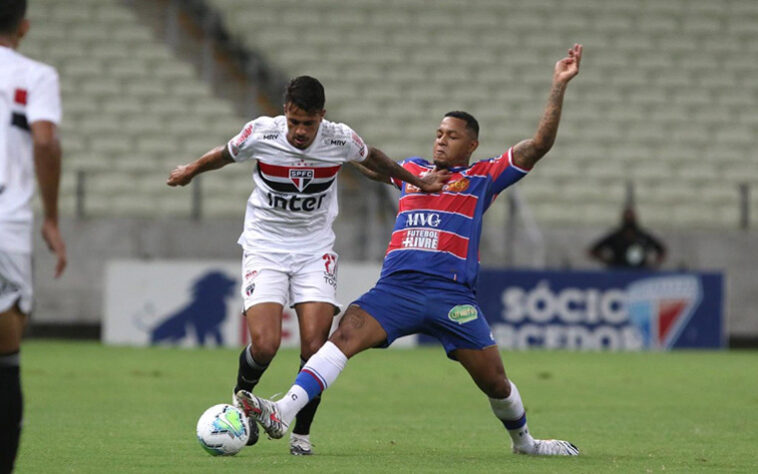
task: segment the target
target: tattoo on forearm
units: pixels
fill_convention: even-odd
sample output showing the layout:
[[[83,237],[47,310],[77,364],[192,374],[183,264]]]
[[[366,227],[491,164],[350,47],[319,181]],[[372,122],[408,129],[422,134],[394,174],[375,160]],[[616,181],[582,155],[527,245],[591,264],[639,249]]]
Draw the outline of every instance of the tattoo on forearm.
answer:
[[[561,115],[564,91],[564,87],[554,86],[551,90],[543,117],[538,128],[538,137],[551,144],[554,141]]]
[[[552,146],[556,138],[558,126],[560,121],[565,85],[554,85],[551,89],[545,109],[537,128],[534,138],[525,140],[516,145],[514,151],[523,159],[522,164],[530,167],[534,165],[541,157],[545,155]]]

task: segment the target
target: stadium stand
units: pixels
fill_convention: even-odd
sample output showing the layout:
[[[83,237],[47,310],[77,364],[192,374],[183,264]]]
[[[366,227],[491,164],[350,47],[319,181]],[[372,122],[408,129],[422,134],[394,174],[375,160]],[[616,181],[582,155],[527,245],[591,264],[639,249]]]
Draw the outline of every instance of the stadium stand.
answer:
[[[736,228],[740,220],[740,183],[750,184],[751,220],[758,223],[758,168],[755,164],[755,147],[758,134],[758,4],[753,0],[666,0],[442,0],[431,2],[423,0],[206,0],[220,12],[228,29],[288,76],[310,74],[320,78],[326,87],[328,118],[348,123],[369,141],[398,159],[411,155],[428,155],[434,130],[443,112],[465,108],[480,119],[482,144],[476,158],[492,156],[532,133],[546,98],[552,65],[574,41],[584,43],[586,52],[581,75],[570,87],[558,141],[540,170],[519,186],[541,225],[609,224],[617,219],[627,182],[633,183],[641,217],[646,224],[654,227]],[[191,210],[187,193],[173,192],[162,184],[173,164],[185,162],[232,135],[246,118],[235,116],[230,104],[215,98],[190,65],[175,58],[170,49],[136,18],[127,3],[111,0],[35,0],[30,12],[35,30],[21,51],[57,66],[61,72],[65,114],[63,131],[66,160],[62,202],[64,211],[73,212],[76,170],[86,171],[89,215],[187,215]],[[248,174],[225,170],[203,178],[206,211],[211,215],[239,215],[250,185]]]
[[[572,84],[558,141],[541,170],[520,185],[541,224],[601,224],[614,221],[625,198],[624,183],[633,182],[641,215],[649,225],[669,227],[737,227],[740,198],[738,183],[758,184],[754,155],[758,85],[752,78],[758,66],[758,4],[751,0],[708,1],[600,0],[486,0],[456,1],[317,0],[305,2],[284,0],[208,0],[221,11],[230,29],[289,75],[311,74],[324,80],[330,118],[348,122],[368,140],[399,159],[412,154],[428,155],[434,130],[443,112],[462,107],[481,119],[482,131],[479,158],[494,155],[532,132],[545,100],[552,64],[573,41],[585,44],[586,57],[580,79]]]
[[[214,97],[208,85],[202,82],[192,66],[176,58],[168,46],[140,21],[130,6],[116,0],[36,0],[30,3],[29,16],[34,30],[20,50],[36,59],[55,65],[60,72],[64,115],[61,131],[65,154],[61,193],[61,212],[74,214],[77,174],[84,171],[85,205],[86,216],[188,216],[191,211],[191,193],[171,190],[164,183],[169,171],[176,165],[187,162],[233,135],[244,122],[243,118],[236,116],[231,103]],[[203,184],[224,191],[226,199],[234,199],[235,206],[218,206],[211,212],[222,215],[242,215],[250,184],[249,176],[228,169],[202,178]]]

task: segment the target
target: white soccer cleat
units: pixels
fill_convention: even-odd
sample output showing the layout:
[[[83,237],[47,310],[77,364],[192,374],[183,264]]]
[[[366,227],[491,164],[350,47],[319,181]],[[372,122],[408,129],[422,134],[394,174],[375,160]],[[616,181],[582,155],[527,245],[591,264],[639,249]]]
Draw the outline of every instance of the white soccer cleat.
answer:
[[[290,439],[290,454],[298,456],[303,455],[313,455],[312,446],[308,435],[299,435],[295,433],[292,433]]]
[[[567,441],[550,439],[551,440],[534,440],[534,444],[527,448],[513,446],[513,452],[517,454],[524,454],[540,456],[575,456],[579,455],[579,449],[573,444]]]
[[[253,418],[248,416],[247,419],[249,431],[249,437],[246,446],[251,446],[257,443],[259,436],[259,430],[257,424]],[[244,406],[241,401],[237,397],[233,392],[232,405],[241,410],[245,412]]]
[[[266,432],[269,438],[274,439],[281,439],[288,429],[288,424],[283,422],[277,405],[272,401],[260,398],[249,392],[244,390],[237,391],[236,397],[240,402],[246,415],[256,419]]]

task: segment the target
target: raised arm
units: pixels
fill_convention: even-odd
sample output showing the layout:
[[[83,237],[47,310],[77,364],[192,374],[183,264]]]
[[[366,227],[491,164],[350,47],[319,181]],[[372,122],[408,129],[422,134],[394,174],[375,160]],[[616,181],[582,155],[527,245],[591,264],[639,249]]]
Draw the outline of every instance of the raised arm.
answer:
[[[30,126],[33,143],[35,170],[37,177],[44,216],[41,230],[43,238],[50,250],[56,255],[57,259],[55,270],[55,277],[58,278],[63,272],[67,264],[66,247],[58,226],[58,198],[61,169],[61,160],[62,152],[57,127],[54,123],[47,121],[34,121]]]
[[[520,142],[513,148],[513,161],[515,165],[525,169],[531,169],[550,149],[554,143],[556,137],[561,114],[565,90],[569,81],[578,74],[583,48],[581,44],[575,44],[568,52],[568,56],[558,61],[555,66],[552,84],[547,104],[534,137]]]
[[[218,169],[234,161],[229,152],[226,145],[222,145],[214,148],[192,163],[177,166],[170,174],[165,184],[172,186],[184,186],[189,183],[197,175],[203,172]]]
[[[380,150],[374,147],[369,147],[369,153],[367,157],[358,167],[361,172],[371,179],[387,183],[391,183],[391,178],[395,178],[409,183],[417,187],[427,193],[433,193],[441,191],[450,174],[448,170],[436,170],[422,178],[414,175],[391,159]]]

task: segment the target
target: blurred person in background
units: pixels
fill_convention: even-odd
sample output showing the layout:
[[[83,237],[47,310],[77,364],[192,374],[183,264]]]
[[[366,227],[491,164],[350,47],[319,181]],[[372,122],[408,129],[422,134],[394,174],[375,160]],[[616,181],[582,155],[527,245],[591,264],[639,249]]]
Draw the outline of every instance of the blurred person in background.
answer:
[[[480,390],[487,396],[493,413],[509,434],[513,453],[543,456],[575,456],[580,453],[576,446],[565,440],[533,438],[527,425],[525,408],[516,385],[508,378],[493,334],[477,302],[475,292],[479,266],[479,243],[484,213],[503,190],[521,180],[551,148],[556,138],[567,84],[579,73],[582,46],[576,43],[555,66],[547,105],[533,137],[520,141],[498,157],[468,163],[479,142],[479,125],[474,117],[464,111],[453,111],[446,114],[437,130],[433,150],[433,163],[416,156],[402,162],[402,166],[420,177],[443,170],[451,174],[441,193],[422,194],[413,186],[367,170],[365,174],[374,179],[393,184],[401,190],[397,219],[385,257],[380,278],[374,287],[349,306],[337,329],[319,351],[309,359],[286,394],[276,402],[262,399],[244,390],[236,393],[249,417],[255,417],[271,438],[282,438],[298,411],[335,382],[351,357],[370,348],[387,347],[398,337],[421,333],[435,337],[443,346],[448,357],[460,363]],[[415,426],[393,414],[392,407],[387,407],[388,419],[402,430],[413,430]],[[454,411],[468,411],[471,407],[453,406]]]
[[[633,269],[658,268],[664,260],[666,255],[666,248],[658,239],[639,226],[634,208],[626,205],[622,212],[620,226],[598,240],[589,249],[589,256],[611,268],[629,268]]]
[[[26,321],[32,310],[33,295],[32,276],[32,244],[33,214],[31,202],[35,189],[34,177],[36,173],[43,210],[42,236],[50,249],[57,257],[54,277],[59,277],[66,267],[66,249],[58,224],[58,195],[61,167],[61,148],[58,136],[58,125],[61,119],[61,105],[57,71],[52,67],[28,58],[15,51],[31,26],[26,18],[26,0],[3,0],[0,4],[0,473],[12,472],[18,448],[21,430],[23,401],[20,379],[20,344]]]
[[[281,342],[283,307],[288,303],[295,308],[299,324],[302,366],[327,340],[334,316],[341,311],[336,296],[338,255],[333,250],[335,236],[331,226],[338,212],[336,179],[342,164],[349,162],[412,184],[428,192],[440,191],[445,177],[420,178],[405,170],[379,150],[368,146],[349,126],[325,120],[325,96],[322,84],[316,78],[301,76],[290,81],[284,95],[284,114],[276,117],[259,117],[248,123],[227,144],[214,148],[193,163],[179,166],[171,172],[167,182],[169,186],[185,186],[199,173],[220,168],[231,163],[256,160],[253,176],[255,186],[248,200],[243,232],[238,241],[243,250],[241,295],[243,299],[243,309],[252,342],[240,353],[235,393],[240,390],[252,391],[276,354]],[[290,454],[297,455],[312,455],[310,428],[321,398],[315,396],[298,416],[290,441]],[[249,446],[258,440],[257,424],[251,420]]]

